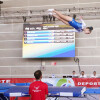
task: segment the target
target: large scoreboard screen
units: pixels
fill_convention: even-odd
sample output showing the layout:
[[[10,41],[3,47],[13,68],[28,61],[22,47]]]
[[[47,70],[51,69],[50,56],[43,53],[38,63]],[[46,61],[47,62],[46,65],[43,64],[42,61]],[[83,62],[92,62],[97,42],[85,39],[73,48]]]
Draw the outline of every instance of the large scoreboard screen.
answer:
[[[68,57],[75,57],[75,33],[68,30],[72,30],[69,26],[69,29],[66,25],[62,25],[46,24],[24,24],[23,29],[23,58],[55,58],[59,57],[57,58]]]

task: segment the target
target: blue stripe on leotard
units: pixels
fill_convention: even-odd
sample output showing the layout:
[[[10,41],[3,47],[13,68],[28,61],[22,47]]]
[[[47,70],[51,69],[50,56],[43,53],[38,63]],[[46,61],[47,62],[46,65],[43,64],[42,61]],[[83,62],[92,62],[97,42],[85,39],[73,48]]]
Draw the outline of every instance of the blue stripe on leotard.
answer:
[[[83,31],[82,28],[82,23],[76,22],[74,18],[73,17],[72,21],[67,22],[71,25],[69,26],[71,26],[75,28],[78,32],[82,32]]]

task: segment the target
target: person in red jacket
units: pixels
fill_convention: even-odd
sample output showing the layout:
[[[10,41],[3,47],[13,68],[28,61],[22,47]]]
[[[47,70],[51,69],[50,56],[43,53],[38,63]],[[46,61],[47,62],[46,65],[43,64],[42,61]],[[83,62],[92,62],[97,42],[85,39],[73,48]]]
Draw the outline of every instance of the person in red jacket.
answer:
[[[30,99],[33,100],[45,100],[47,98],[48,92],[48,85],[45,83],[41,81],[42,77],[42,72],[39,70],[37,70],[34,74],[34,75],[36,79],[36,81],[34,81],[34,82],[30,84],[29,89]]]

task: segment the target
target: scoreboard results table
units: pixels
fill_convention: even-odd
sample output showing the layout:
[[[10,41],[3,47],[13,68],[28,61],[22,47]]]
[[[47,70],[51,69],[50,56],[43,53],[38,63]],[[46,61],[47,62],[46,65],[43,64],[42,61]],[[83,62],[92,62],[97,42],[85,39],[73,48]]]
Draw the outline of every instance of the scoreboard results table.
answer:
[[[35,32],[31,31],[27,31],[25,35],[24,33],[24,41],[25,39],[24,43],[27,44],[42,43],[73,43],[74,42],[73,38],[74,40],[73,34],[74,36],[73,32],[71,35],[71,33],[67,33],[67,31],[63,30],[50,30],[52,31],[48,30],[46,31],[33,31]]]
[[[59,57],[57,58],[66,57],[75,57],[75,33],[70,31],[71,29],[72,31],[71,27],[69,27],[70,29],[65,25],[61,25],[45,24],[24,24],[23,30],[24,28],[23,41],[23,58],[55,58]]]

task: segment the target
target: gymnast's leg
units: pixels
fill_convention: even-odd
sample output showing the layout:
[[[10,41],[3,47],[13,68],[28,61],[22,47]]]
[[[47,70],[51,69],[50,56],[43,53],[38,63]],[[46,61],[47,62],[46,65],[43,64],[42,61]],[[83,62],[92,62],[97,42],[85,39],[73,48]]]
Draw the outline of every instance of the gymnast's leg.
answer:
[[[53,14],[53,16],[59,20],[60,20],[67,25],[68,24],[69,25],[68,21],[65,20],[58,16],[59,15]]]
[[[73,18],[69,16],[64,15],[58,11],[54,10],[52,11],[57,14],[60,18],[68,22],[71,21],[72,21]]]

